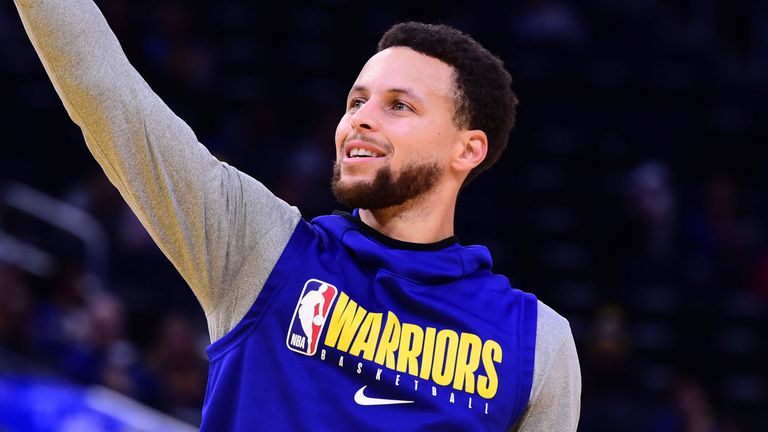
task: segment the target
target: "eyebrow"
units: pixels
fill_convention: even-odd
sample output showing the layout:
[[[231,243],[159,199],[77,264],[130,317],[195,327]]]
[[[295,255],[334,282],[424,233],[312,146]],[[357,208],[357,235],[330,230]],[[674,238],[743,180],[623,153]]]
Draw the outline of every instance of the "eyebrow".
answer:
[[[391,88],[386,91],[386,93],[395,94],[402,94],[410,97],[418,101],[418,102],[422,102],[422,98],[417,95],[412,89],[408,88]],[[351,88],[349,95],[356,92],[367,92],[370,90],[366,87],[361,85],[356,85]]]

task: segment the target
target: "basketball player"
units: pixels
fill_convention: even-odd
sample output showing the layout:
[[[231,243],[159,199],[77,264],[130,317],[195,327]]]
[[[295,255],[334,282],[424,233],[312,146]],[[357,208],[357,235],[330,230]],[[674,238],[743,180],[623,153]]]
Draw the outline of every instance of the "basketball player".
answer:
[[[506,278],[493,274],[487,248],[459,244],[452,230],[456,197],[464,184],[499,159],[513,124],[516,101],[502,63],[469,37],[449,27],[411,23],[394,26],[381,39],[378,52],[365,64],[352,87],[336,133],[333,191],[341,203],[356,209],[350,214],[336,214],[303,221],[297,209],[278,199],[256,180],[211,156],[184,122],[175,116],[129,63],[103,17],[91,0],[15,0],[24,26],[71,118],[82,129],[88,148],[152,236],[191,287],[206,314],[211,338],[209,379],[201,430],[327,431],[575,431],[579,416],[580,370],[568,322],[531,295],[512,288]],[[310,313],[300,312],[301,301],[325,285],[323,306],[312,318],[320,328],[314,349],[302,342],[302,323]]]

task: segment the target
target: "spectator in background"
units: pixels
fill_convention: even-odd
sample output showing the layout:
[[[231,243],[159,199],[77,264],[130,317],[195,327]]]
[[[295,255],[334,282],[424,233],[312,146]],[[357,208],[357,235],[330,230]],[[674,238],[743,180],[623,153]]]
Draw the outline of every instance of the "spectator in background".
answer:
[[[685,242],[678,212],[678,199],[669,168],[663,163],[658,161],[646,161],[635,167],[629,174],[626,193],[626,203],[627,213],[626,224],[621,231],[622,238],[618,247],[622,257],[620,261],[622,266],[620,295],[617,300],[626,305],[633,303],[633,297],[638,291],[648,286],[677,286],[684,281]]]
[[[81,339],[72,341],[66,348],[60,360],[59,366],[61,370],[85,384],[101,384],[120,392],[146,402],[154,402],[157,387],[140,361],[139,354],[132,344],[124,338],[125,322],[124,307],[118,298],[110,294],[102,293],[90,296],[87,300],[86,315]]]
[[[84,281],[85,274],[81,266],[69,261],[63,260],[59,263],[59,271],[49,280],[41,284],[36,291],[37,299],[35,306],[34,321],[34,331],[30,336],[34,345],[37,357],[49,366],[60,367],[56,362],[60,361],[75,343],[84,340],[87,332],[87,308]]]
[[[641,226],[641,236],[638,246],[646,256],[656,262],[662,262],[674,257],[678,253],[675,241],[677,237],[677,201],[675,192],[673,188],[668,167],[659,161],[650,161],[641,164],[633,170],[630,176],[629,194],[631,214]]]
[[[699,237],[697,242],[707,257],[713,268],[712,283],[720,287],[744,287],[748,285],[747,277],[750,267],[754,265],[756,252],[761,239],[759,225],[750,214],[744,212],[741,200],[742,189],[732,175],[725,173],[712,176],[705,184],[705,200],[700,222],[703,225],[698,232]]]
[[[584,416],[580,425],[585,430],[593,432],[606,432],[620,430],[624,432],[645,432],[647,408],[631,389],[636,388],[633,372],[632,342],[629,335],[624,311],[616,305],[606,305],[597,311],[588,334],[585,353],[584,398]]]
[[[199,424],[201,420],[199,408],[202,404],[205,395],[206,385],[207,362],[204,356],[204,347],[208,341],[201,341],[196,328],[184,314],[176,312],[171,312],[162,319],[157,336],[147,354],[148,365],[152,374],[162,390],[162,408],[179,418],[184,419],[194,424]]]
[[[31,321],[35,300],[28,285],[24,274],[20,269],[0,263],[0,347],[8,348],[19,353],[29,353],[29,337],[31,329]]]

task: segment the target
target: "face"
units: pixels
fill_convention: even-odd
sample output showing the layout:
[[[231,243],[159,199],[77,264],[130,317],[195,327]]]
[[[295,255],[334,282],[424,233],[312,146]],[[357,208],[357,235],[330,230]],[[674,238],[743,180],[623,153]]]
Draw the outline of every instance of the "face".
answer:
[[[403,204],[427,193],[439,183],[450,163],[456,143],[460,143],[459,129],[455,124],[455,86],[452,68],[441,61],[404,47],[392,47],[377,53],[364,66],[347,98],[347,109],[337,128],[335,138],[337,156],[334,169],[333,192],[343,205],[368,209],[379,209]]]

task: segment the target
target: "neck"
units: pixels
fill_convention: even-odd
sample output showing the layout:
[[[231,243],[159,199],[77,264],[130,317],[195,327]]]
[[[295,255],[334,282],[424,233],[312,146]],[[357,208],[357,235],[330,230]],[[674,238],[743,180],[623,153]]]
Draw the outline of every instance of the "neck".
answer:
[[[407,202],[401,205],[375,210],[360,209],[360,218],[367,225],[390,238],[411,243],[434,243],[445,239],[454,235],[454,218],[456,199],[456,194],[443,194],[435,192]]]

